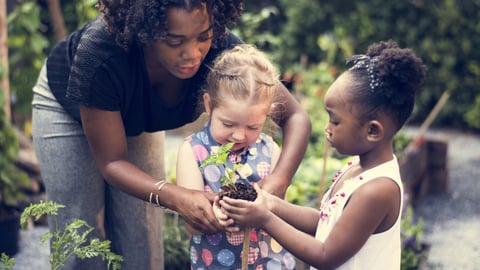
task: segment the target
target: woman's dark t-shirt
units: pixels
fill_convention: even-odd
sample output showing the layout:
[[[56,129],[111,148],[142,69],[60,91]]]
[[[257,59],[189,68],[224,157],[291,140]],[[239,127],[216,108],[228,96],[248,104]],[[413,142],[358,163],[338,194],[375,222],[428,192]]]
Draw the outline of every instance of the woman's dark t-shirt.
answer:
[[[185,94],[180,103],[173,107],[166,107],[162,105],[150,85],[148,74],[144,61],[143,48],[138,44],[133,44],[127,52],[116,44],[114,36],[106,31],[104,21],[98,17],[64,39],[53,49],[47,60],[47,73],[49,85],[54,95],[59,102],[72,117],[80,122],[79,104],[110,111],[120,111],[127,136],[136,136],[143,132],[152,132],[177,128],[198,118],[200,111],[197,107],[200,93],[210,66],[214,58],[225,49],[242,42],[229,32],[226,43],[216,48],[211,48],[196,75],[187,81]]]

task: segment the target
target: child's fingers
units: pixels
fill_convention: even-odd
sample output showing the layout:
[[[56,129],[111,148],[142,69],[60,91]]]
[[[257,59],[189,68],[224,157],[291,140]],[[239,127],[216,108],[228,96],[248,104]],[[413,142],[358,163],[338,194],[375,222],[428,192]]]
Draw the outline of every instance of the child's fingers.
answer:
[[[213,211],[215,215],[215,216],[219,222],[222,226],[225,226],[225,224],[228,220],[228,216],[224,213],[220,207],[216,206],[213,207]]]
[[[234,223],[234,220],[228,217],[228,216],[221,207],[219,203],[219,199],[217,196],[214,201],[213,208],[213,212],[219,223],[221,225],[224,227],[226,227],[226,230],[232,232],[234,232],[237,231],[230,228]]]
[[[225,196],[224,196],[220,202],[220,205],[223,207],[228,207],[229,209],[233,207],[239,208],[244,207],[245,207],[245,203],[248,203],[248,201],[241,199],[233,199],[229,197]]]

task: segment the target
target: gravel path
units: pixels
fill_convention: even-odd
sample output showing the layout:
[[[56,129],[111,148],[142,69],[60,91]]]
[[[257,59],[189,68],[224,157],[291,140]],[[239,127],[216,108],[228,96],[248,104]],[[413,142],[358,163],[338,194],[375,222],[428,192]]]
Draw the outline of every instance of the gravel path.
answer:
[[[424,219],[425,223],[424,238],[431,246],[427,264],[428,269],[461,270],[480,270],[480,160],[480,136],[461,133],[457,131],[441,130],[428,131],[427,135],[445,139],[448,141],[449,189],[447,193],[436,195],[430,195],[420,202],[416,209],[416,214]],[[415,129],[405,130],[412,134],[417,133]]]
[[[37,226],[33,228],[21,231],[21,237],[19,245],[19,252],[15,256],[15,263],[14,270],[50,270],[50,265],[48,260],[49,252],[49,242],[41,244],[41,238],[44,234],[48,232],[48,226]]]
[[[443,194],[428,196],[417,205],[416,214],[425,220],[424,240],[431,244],[427,265],[427,269],[436,270],[480,270],[480,136],[448,130],[430,130],[426,135],[447,139],[448,143],[449,191]],[[48,243],[40,245],[40,238],[47,231],[47,227],[36,227],[22,232],[21,231],[20,251],[15,257],[16,264],[13,270],[49,270],[48,257]],[[404,128],[405,132],[414,135],[418,130],[414,128]],[[180,141],[176,137],[173,146],[170,142],[169,145],[175,149]]]

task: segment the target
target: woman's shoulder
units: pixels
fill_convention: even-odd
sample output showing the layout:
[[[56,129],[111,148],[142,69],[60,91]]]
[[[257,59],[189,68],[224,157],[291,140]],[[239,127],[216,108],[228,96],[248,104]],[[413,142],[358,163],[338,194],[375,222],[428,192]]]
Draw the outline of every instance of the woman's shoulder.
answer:
[[[53,68],[58,65],[62,64],[62,70],[65,70],[63,65],[67,65],[70,67],[78,67],[81,71],[88,67],[89,70],[102,64],[116,55],[123,55],[126,53],[121,47],[116,44],[114,35],[113,35],[106,30],[106,24],[100,17],[96,17],[82,26],[82,27],[70,34],[56,45],[52,50],[48,58],[49,65]],[[119,59],[123,59],[126,57],[116,57]]]
[[[124,56],[128,53],[116,43],[115,36],[107,31],[105,22],[99,17],[97,18],[88,23],[80,30],[78,32],[77,42],[72,42],[71,46],[76,48],[74,52],[74,61],[85,62],[100,62],[105,61],[116,55]],[[125,57],[118,57],[121,59]]]

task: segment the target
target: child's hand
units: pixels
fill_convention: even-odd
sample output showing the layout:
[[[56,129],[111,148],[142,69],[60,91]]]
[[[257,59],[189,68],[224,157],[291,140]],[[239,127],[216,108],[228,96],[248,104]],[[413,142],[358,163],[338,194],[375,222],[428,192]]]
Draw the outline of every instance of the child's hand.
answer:
[[[223,199],[218,202],[222,209],[223,214],[233,219],[237,223],[241,224],[242,226],[249,227],[261,228],[265,220],[272,214],[269,209],[268,201],[273,201],[268,197],[274,197],[266,192],[262,191],[258,185],[254,183],[254,187],[257,192],[257,199],[253,202],[240,199],[232,199],[228,197],[224,197]]]
[[[239,232],[240,230],[238,226],[234,225],[234,220],[230,218],[223,212],[221,207],[219,203],[219,198],[217,195],[214,200],[213,209],[215,216],[220,224],[224,227],[226,231],[232,233]]]

